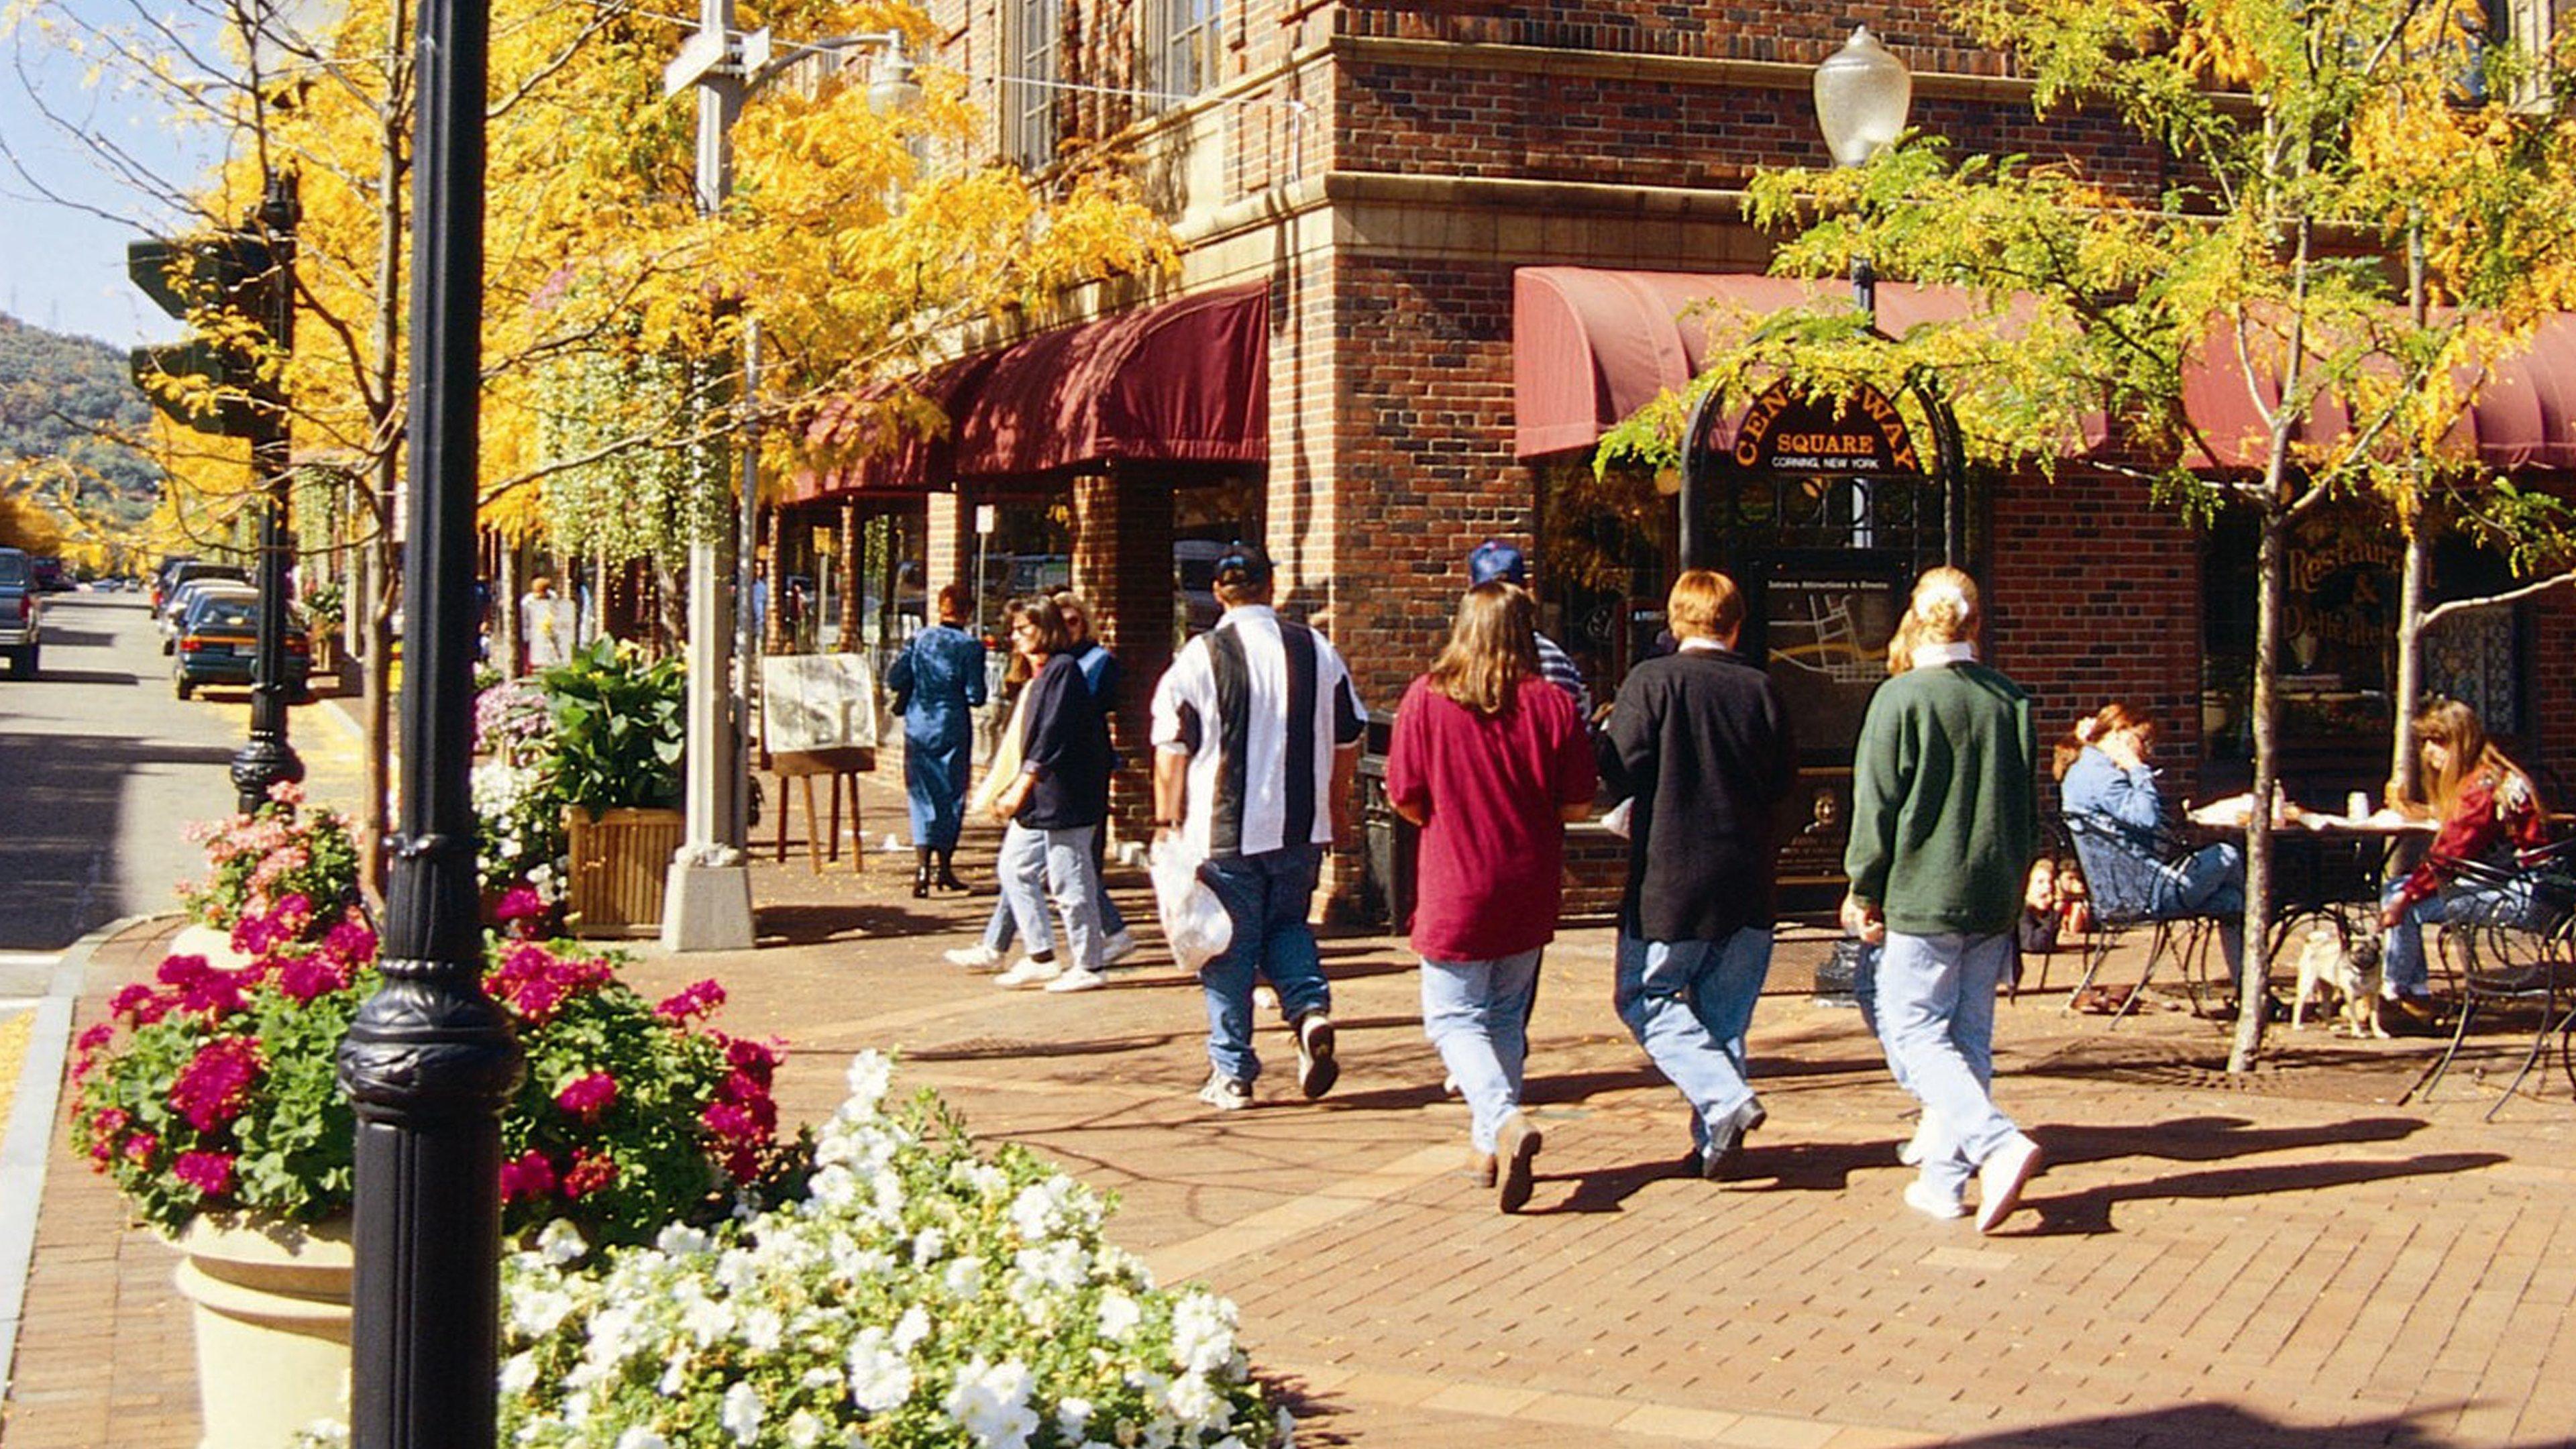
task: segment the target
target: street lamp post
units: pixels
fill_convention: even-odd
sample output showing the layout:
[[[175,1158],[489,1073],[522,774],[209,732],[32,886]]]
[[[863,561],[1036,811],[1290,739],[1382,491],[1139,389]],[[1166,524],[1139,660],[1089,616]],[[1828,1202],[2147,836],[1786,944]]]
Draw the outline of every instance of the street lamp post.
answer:
[[[338,1076],[356,1111],[351,1438],[362,1449],[455,1449],[494,1442],[499,1305],[499,1110],[522,1076],[522,1056],[506,1018],[479,987],[482,953],[470,771],[480,320],[482,310],[484,125],[489,6],[482,0],[423,0],[417,35],[408,465],[409,530],[404,563],[407,618],[399,831],[387,844],[393,862],[380,960],[384,984],[361,1008],[339,1050]]]
[[[261,486],[256,586],[259,602],[249,735],[229,766],[240,814],[253,814],[264,804],[274,783],[302,780],[306,769],[291,745],[287,701],[285,646],[290,546],[287,520],[292,464],[283,380],[271,377],[254,384],[256,425],[250,443],[254,473]],[[267,248],[271,268],[258,294],[264,315],[259,320],[268,344],[281,359],[293,349],[295,232],[301,216],[297,180],[292,173],[271,174],[253,219]]]
[[[749,604],[757,546],[757,442],[747,437],[738,455],[739,517],[735,539],[699,538],[690,543],[686,657],[685,838],[666,874],[662,942],[672,951],[744,949],[755,942],[746,858],[750,673],[758,657],[755,638],[746,627],[737,641],[736,609]],[[908,106],[920,95],[898,32],[842,36],[774,52],[769,31],[735,33],[733,0],[702,0],[699,25],[664,71],[665,95],[694,86],[698,94],[696,200],[702,213],[715,214],[731,189],[730,131],[749,93],[804,56],[864,47],[884,48],[869,91],[869,105],[881,114]],[[743,388],[746,403],[755,402],[760,350],[756,318],[746,324]],[[729,581],[725,552],[730,541],[735,573]]]
[[[1846,45],[1819,65],[1813,74],[1812,93],[1817,119],[1837,166],[1861,167],[1902,133],[1910,109],[1911,79],[1906,66],[1862,26],[1856,26]],[[1856,253],[1851,263],[1855,304],[1876,323],[1875,274],[1869,257]]]

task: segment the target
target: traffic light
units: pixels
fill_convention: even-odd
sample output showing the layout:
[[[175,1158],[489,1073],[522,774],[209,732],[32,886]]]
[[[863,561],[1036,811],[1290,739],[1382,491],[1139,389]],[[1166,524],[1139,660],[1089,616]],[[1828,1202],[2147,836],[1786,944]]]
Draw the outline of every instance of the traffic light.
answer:
[[[174,419],[197,430],[230,437],[259,438],[284,425],[274,389],[258,377],[259,346],[275,334],[290,277],[277,247],[261,232],[241,230],[182,240],[148,239],[127,246],[130,279],[170,315],[184,319],[211,309],[247,325],[227,326],[221,336],[198,335],[180,343],[133,348],[130,359],[133,376],[145,394]],[[177,386],[170,380],[200,378],[205,387]]]

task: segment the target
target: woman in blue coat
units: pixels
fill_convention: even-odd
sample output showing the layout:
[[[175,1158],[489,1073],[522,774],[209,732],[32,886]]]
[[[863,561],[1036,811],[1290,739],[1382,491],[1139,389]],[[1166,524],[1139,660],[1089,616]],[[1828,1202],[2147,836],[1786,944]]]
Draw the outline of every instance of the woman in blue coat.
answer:
[[[919,899],[929,894],[935,855],[940,886],[956,890],[970,889],[952,869],[970,771],[973,729],[969,709],[986,703],[985,647],[961,626],[971,602],[966,587],[953,583],[939,591],[939,623],[918,632],[888,670],[886,684],[904,718],[906,782],[918,865],[911,895]]]

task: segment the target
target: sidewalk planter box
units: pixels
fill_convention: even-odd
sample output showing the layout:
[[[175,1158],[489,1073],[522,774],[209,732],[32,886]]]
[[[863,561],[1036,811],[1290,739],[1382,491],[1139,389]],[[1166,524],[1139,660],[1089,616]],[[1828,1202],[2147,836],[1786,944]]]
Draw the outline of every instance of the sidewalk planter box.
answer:
[[[191,1304],[203,1432],[198,1449],[274,1449],[317,1420],[347,1421],[350,1374],[350,1290],[353,1261],[346,1218],[308,1226],[228,1215],[197,1217],[172,1243],[184,1257],[175,1275],[178,1291]]]
[[[573,931],[581,937],[645,937],[659,933],[665,886],[670,864],[685,835],[685,817],[681,811],[655,808],[621,808],[605,810],[595,820],[585,807],[568,807],[565,816],[569,845],[570,874],[567,906]]]

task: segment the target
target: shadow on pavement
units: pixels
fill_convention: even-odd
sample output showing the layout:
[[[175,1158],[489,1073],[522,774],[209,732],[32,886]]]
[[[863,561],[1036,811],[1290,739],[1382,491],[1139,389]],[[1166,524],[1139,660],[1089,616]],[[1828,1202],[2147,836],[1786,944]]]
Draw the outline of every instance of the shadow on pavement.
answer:
[[[0,781],[9,781],[8,811],[14,827],[0,834],[0,949],[57,950],[126,908],[112,889],[93,891],[87,886],[100,843],[118,840],[125,787],[132,772],[144,766],[227,765],[234,751],[219,746],[187,746],[108,735],[0,734]]]
[[[90,684],[120,686],[131,686],[138,683],[140,677],[130,672],[109,670],[70,670],[48,665],[34,682],[42,684]]]
[[[2505,1153],[2441,1153],[2388,1162],[2305,1162],[2174,1174],[2109,1185],[2063,1195],[2047,1195],[2044,1174],[2023,1198],[2023,1205],[2037,1212],[2042,1220],[2036,1232],[2010,1233],[2005,1236],[2091,1235],[2114,1232],[2113,1208],[2123,1201],[2184,1198],[2216,1200],[2268,1197],[2287,1191],[2304,1191],[2363,1183],[2468,1172],[2512,1161]],[[2037,1134],[2045,1145],[2049,1135],[2044,1129]]]

